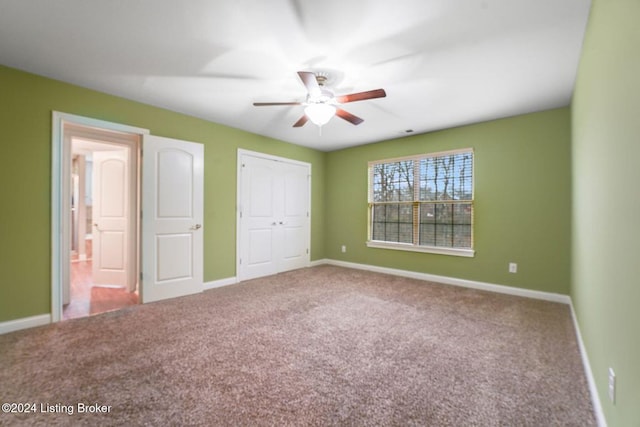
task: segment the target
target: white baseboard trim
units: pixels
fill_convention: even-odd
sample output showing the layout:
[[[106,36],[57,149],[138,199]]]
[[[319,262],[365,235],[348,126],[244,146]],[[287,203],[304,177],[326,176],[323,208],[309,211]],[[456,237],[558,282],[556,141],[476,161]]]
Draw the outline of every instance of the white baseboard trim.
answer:
[[[318,259],[320,260],[315,260],[310,262],[309,267],[313,267],[321,265],[329,264],[329,260],[327,259]]]
[[[342,261],[330,259],[326,259],[324,264],[327,264],[388,274],[417,279],[481,290],[531,298],[567,304],[571,303],[570,297],[566,295],[513,287],[464,279],[450,277],[390,268]]]
[[[51,314],[41,314],[43,315],[38,315],[4,322],[0,322],[0,334],[3,334],[19,330],[40,326],[50,324],[52,321]]]
[[[204,291],[212,289],[226,286],[231,285],[238,283],[238,281],[236,277],[234,277],[236,276],[207,282],[203,283],[203,287]]]
[[[607,427],[607,423],[605,418],[597,388],[589,360],[582,338],[578,322],[573,305],[571,302],[570,308],[579,348],[588,384],[593,408],[598,427]]]

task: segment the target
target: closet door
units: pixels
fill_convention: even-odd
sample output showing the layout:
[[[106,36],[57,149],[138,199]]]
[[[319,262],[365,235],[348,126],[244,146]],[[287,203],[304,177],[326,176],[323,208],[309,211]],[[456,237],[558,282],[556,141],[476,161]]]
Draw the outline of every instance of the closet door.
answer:
[[[289,162],[284,159],[267,158],[241,153],[239,157],[239,197],[240,203],[238,215],[238,263],[237,278],[243,280],[270,275],[289,270],[309,266],[309,179],[310,165],[296,162]]]
[[[244,280],[278,273],[276,255],[277,248],[276,243],[277,221],[276,200],[278,196],[277,184],[278,166],[276,161],[262,159],[251,156],[243,156],[241,167],[240,188],[241,200],[239,237],[238,241],[239,251],[238,280]]]
[[[309,263],[308,243],[309,229],[309,166],[305,165],[282,163],[280,169],[282,200],[280,207],[281,211],[278,221],[280,243],[279,264],[279,271],[286,271],[306,267]]]

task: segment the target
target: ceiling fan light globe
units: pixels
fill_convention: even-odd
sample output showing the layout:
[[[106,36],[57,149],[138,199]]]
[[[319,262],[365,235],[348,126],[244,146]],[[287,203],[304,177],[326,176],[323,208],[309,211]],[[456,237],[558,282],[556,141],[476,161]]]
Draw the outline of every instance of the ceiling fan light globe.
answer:
[[[307,106],[304,111],[306,116],[315,124],[319,126],[323,126],[325,124],[335,115],[336,111],[336,107],[330,104],[322,103],[315,103]]]

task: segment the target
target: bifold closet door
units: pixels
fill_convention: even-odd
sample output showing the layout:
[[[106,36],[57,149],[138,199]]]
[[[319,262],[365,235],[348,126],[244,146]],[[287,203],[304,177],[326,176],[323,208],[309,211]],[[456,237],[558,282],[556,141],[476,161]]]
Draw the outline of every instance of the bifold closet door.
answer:
[[[290,163],[266,158],[257,157],[244,154],[241,159],[240,190],[239,246],[238,279],[245,280],[308,266],[309,262],[309,188],[310,170],[309,165],[295,162]]]

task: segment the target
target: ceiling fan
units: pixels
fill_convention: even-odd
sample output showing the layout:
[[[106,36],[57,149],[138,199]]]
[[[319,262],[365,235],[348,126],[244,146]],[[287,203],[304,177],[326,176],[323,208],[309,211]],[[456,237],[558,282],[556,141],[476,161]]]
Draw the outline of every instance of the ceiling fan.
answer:
[[[364,120],[340,108],[341,104],[370,99],[386,97],[386,93],[383,89],[379,89],[343,95],[335,96],[332,91],[325,87],[327,80],[327,75],[323,73],[318,73],[303,71],[297,73],[307,90],[307,96],[305,102],[254,102],[253,106],[272,106],[305,105],[304,114],[292,127],[301,127],[305,125],[308,120],[321,127],[325,124],[335,115],[355,125],[361,124]]]

